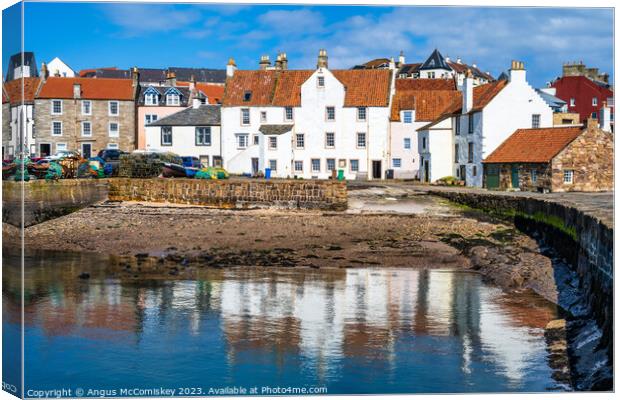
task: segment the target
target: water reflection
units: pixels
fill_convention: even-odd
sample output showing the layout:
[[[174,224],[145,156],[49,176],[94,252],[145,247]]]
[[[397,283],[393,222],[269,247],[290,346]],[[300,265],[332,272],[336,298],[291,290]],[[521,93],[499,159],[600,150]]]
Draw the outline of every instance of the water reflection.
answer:
[[[26,280],[26,384],[33,388],[57,387],[60,383],[105,388],[131,384],[135,386],[184,385],[325,385],[330,393],[374,393],[496,391],[537,391],[555,388],[548,364],[542,328],[556,315],[553,307],[534,296],[508,296],[499,289],[483,284],[478,275],[456,271],[365,268],[314,272],[286,269],[235,269],[202,271],[196,281],[125,282],[107,277],[105,270],[106,259],[85,255],[67,255],[53,258],[31,257]],[[17,299],[14,269],[7,265],[4,275],[4,300],[9,304]],[[19,323],[18,308],[6,307],[3,319],[5,327]],[[91,265],[91,280],[76,279],[84,265]]]

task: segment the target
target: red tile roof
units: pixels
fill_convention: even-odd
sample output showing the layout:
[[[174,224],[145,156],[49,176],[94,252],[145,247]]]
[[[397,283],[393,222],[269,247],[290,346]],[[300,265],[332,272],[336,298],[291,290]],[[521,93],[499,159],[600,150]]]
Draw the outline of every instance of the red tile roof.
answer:
[[[402,90],[456,90],[456,82],[452,79],[408,79],[396,79],[396,82],[395,86],[397,91]]]
[[[432,121],[436,119],[441,115],[446,112],[446,110],[456,99],[460,99],[460,92],[453,90],[411,90],[409,91],[397,90],[392,103],[390,121],[400,121],[400,111],[405,110],[415,110],[415,121]]]
[[[54,98],[73,99],[73,84],[81,84],[81,98],[85,99],[102,100],[133,100],[134,90],[131,79],[102,79],[80,78],[49,77],[43,86],[37,98]]]
[[[471,112],[481,111],[509,82],[504,80],[501,80],[477,86],[473,88],[473,107]],[[453,104],[448,107],[446,111],[447,114],[460,114],[462,110],[462,94],[457,100],[455,97]]]
[[[23,103],[33,103],[38,86],[39,88],[40,79],[35,77],[27,77],[22,79],[16,79],[2,84],[4,88],[3,93],[3,98],[2,102],[5,103],[9,102],[13,105],[17,105],[22,103],[22,83],[23,85],[24,94]]]
[[[202,91],[208,98],[210,104],[216,104],[221,103],[224,93],[224,86],[204,83],[196,83],[196,89]]]
[[[246,70],[244,71],[236,71],[234,77],[228,80],[223,99],[223,106],[271,106],[301,106],[301,85],[313,74],[315,70]],[[344,107],[362,106],[369,107],[386,107],[389,103],[390,81],[391,74],[390,70],[329,70],[346,88]],[[249,101],[244,101],[245,92],[251,92],[251,97]]]
[[[577,127],[564,127],[529,129],[520,129],[516,131],[509,137],[494,151],[482,162],[487,163],[545,163],[550,161],[585,130],[579,126]]]

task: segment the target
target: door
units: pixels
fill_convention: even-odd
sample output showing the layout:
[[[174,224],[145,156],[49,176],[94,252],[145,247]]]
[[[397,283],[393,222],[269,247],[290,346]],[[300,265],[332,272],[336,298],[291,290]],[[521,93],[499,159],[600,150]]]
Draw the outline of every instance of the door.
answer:
[[[466,186],[467,184],[467,174],[466,167],[465,165],[461,165],[460,167],[459,165],[459,170],[460,180],[462,180]]]
[[[382,168],[382,161],[378,160],[373,160],[372,163],[372,178],[375,179],[381,179],[382,175],[381,176]]]
[[[519,188],[519,169],[517,164],[513,164],[511,168],[511,179],[512,187],[515,188]]]
[[[496,165],[487,165],[486,168],[487,173],[486,182],[487,188],[490,189],[498,188],[499,186],[499,167]]]
[[[51,155],[51,144],[47,143],[43,143],[41,144],[40,145],[40,157],[46,157]]]
[[[252,171],[252,175],[256,175],[258,173],[259,167],[259,159],[257,158],[252,158],[251,161]]]
[[[81,149],[82,157],[87,159],[91,157],[92,145],[91,143],[82,143],[81,145]]]
[[[209,167],[209,156],[207,155],[201,155],[200,158],[200,166],[203,167]]]
[[[424,176],[423,178],[426,183],[430,182],[429,163],[429,161],[428,160],[424,160]]]

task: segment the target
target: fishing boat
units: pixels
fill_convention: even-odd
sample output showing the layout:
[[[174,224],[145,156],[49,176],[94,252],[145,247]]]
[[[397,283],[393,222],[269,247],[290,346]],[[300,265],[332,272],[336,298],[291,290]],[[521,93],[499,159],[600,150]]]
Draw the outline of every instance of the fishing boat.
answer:
[[[185,167],[186,176],[189,178],[193,178],[200,169],[196,167]]]
[[[186,168],[181,165],[172,163],[164,163],[163,165],[162,176],[170,178],[171,177],[185,177],[187,176],[186,172]]]
[[[16,164],[14,163],[7,163],[3,162],[2,169],[2,178],[5,179],[14,174],[16,169]]]

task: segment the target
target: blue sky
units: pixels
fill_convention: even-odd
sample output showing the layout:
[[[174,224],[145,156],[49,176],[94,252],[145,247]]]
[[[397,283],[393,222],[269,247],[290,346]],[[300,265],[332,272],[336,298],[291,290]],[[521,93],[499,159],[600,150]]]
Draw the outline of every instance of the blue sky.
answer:
[[[25,50],[34,51],[39,64],[58,56],[76,70],[95,67],[115,66],[125,68],[136,65],[140,67],[194,66],[224,68],[229,57],[234,57],[240,69],[256,69],[261,54],[269,54],[273,60],[278,50],[287,52],[290,68],[314,68],[319,47],[328,49],[330,68],[348,68],[371,58],[397,56],[400,50],[404,50],[408,62],[423,61],[435,47],[453,59],[459,57],[496,76],[508,67],[512,58],[525,61],[529,81],[536,86],[542,86],[549,80],[560,74],[562,62],[578,60],[607,72],[613,73],[613,9],[422,7],[245,5],[77,3],[54,3],[26,2],[25,7]],[[7,19],[12,16],[6,10],[3,14],[3,67],[7,61],[15,39],[5,32],[13,25]]]

